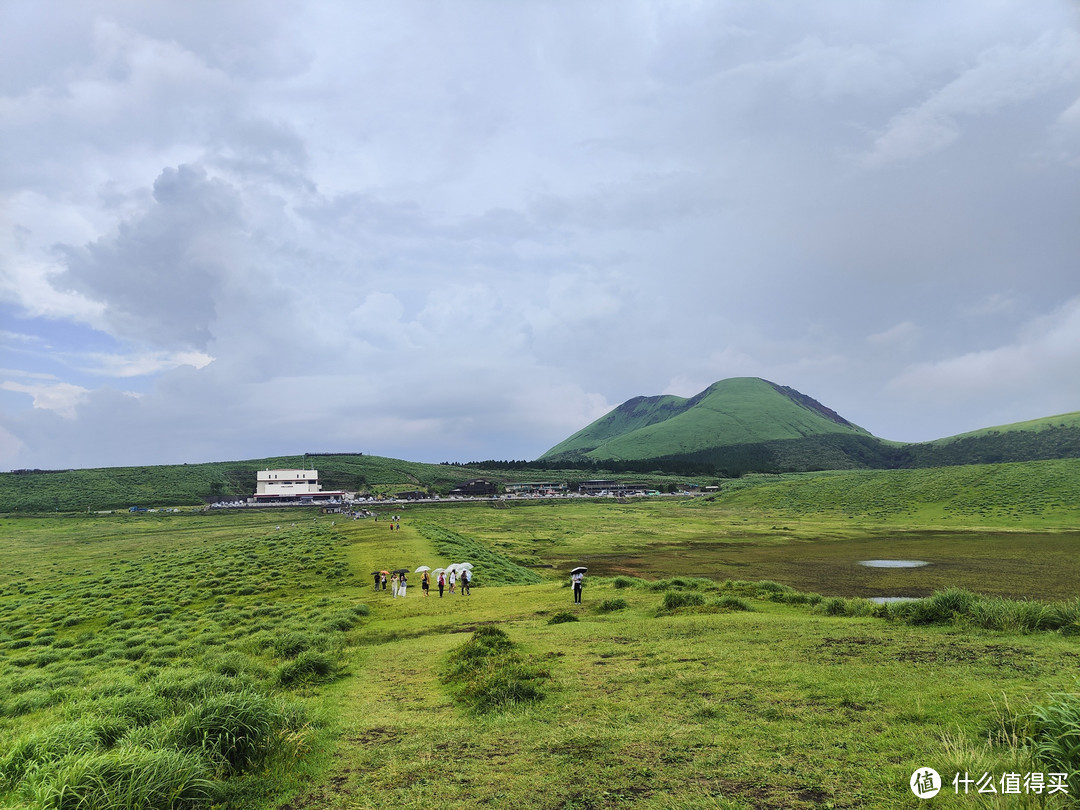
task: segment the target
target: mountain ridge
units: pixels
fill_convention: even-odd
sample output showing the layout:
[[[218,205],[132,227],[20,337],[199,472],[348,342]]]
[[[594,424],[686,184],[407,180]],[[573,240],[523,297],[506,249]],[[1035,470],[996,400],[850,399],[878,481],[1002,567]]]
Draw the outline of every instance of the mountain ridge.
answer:
[[[670,395],[633,397],[539,456],[538,462],[594,463],[615,462],[647,468],[651,461],[657,469],[683,464],[714,470],[719,474],[738,475],[747,472],[805,471],[823,469],[892,469],[1080,457],[1080,412],[981,429],[927,442],[905,443],[881,439],[817,400],[793,388],[759,378],[743,377],[718,381],[689,399]]]

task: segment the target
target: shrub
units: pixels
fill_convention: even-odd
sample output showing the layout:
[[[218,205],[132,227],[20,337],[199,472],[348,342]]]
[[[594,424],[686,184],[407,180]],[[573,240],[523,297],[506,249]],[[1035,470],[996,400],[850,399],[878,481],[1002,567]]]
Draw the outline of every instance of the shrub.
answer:
[[[1048,771],[1072,774],[1069,779],[1070,791],[1074,796],[1080,789],[1080,694],[1058,694],[1048,706],[1035,706],[1030,713],[1030,744],[1035,758],[1046,765]]]
[[[621,575],[615,577],[612,582],[613,587],[617,589],[623,589],[637,586],[643,583],[643,580],[638,578]]]
[[[211,697],[244,690],[248,685],[243,678],[234,678],[217,673],[186,670],[165,670],[152,685],[154,693],[173,703],[189,703],[201,701]]]
[[[282,635],[272,641],[272,648],[277,656],[287,658],[294,658],[304,651],[314,649],[324,649],[329,646],[330,642],[329,638],[323,634],[315,634],[302,631],[293,631]]]
[[[84,710],[89,709],[99,716],[123,721],[128,725],[139,726],[151,724],[167,716],[169,712],[167,702],[161,697],[148,693],[133,693],[104,698],[89,704],[76,705],[76,709]]]
[[[332,679],[338,675],[339,669],[335,659],[327,653],[311,650],[302,653],[292,660],[285,663],[276,671],[275,680],[278,685],[288,687],[300,682],[320,682]]]
[[[832,616],[844,616],[846,613],[846,603],[844,599],[839,597],[833,597],[824,600],[820,605],[821,610],[825,615]]]
[[[168,808],[176,810],[206,806],[215,797],[215,785],[210,779],[204,762],[196,755],[167,749],[151,750],[136,748],[127,748],[106,752],[85,754],[68,758],[42,769],[26,788],[25,795],[39,807],[60,810],[93,810],[97,808],[116,810],[141,810],[145,808]]]
[[[552,616],[547,623],[552,625],[569,622],[576,622],[580,620],[576,615],[569,611],[560,611]]]
[[[0,762],[0,784],[12,785],[24,777],[27,772],[45,763],[56,761],[73,754],[80,754],[102,750],[112,746],[121,737],[126,726],[121,720],[93,718],[67,723],[57,724],[41,732],[24,737],[16,741]]]
[[[233,678],[248,674],[258,676],[263,673],[262,666],[256,661],[237,651],[228,652],[212,655],[206,660],[205,665],[213,672]]]
[[[358,613],[353,609],[346,609],[335,612],[326,618],[326,627],[331,630],[342,631],[346,631],[357,625],[364,614]]]
[[[448,657],[442,680],[455,688],[456,699],[478,712],[486,713],[541,699],[545,696],[535,682],[545,674],[531,668],[523,662],[505,632],[498,628],[487,626],[476,630],[471,637]]]
[[[749,611],[753,610],[749,604],[742,599],[737,597],[728,595],[720,598],[713,603],[719,609],[725,611]]]
[[[662,605],[663,611],[673,611],[681,608],[701,606],[705,604],[705,598],[702,594],[694,592],[687,592],[669,591],[665,593]]]
[[[601,613],[608,613],[627,609],[629,605],[625,599],[619,598],[606,600],[597,606],[597,611]]]
[[[193,749],[199,752],[225,774],[244,772],[263,763],[280,750],[283,740],[283,734],[289,727],[289,717],[281,703],[271,698],[251,691],[212,696],[203,703],[193,706],[180,718],[174,733],[177,747]]]
[[[538,674],[518,664],[498,667],[483,676],[468,682],[460,693],[460,698],[471,704],[476,712],[486,713],[511,707],[518,704],[541,700],[545,694],[533,683]]]

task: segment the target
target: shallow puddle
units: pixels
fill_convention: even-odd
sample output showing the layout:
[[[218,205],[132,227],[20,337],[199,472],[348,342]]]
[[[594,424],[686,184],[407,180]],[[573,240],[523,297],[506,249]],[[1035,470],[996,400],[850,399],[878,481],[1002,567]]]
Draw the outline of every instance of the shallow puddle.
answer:
[[[899,596],[878,596],[874,597],[867,597],[868,601],[878,604],[886,604],[896,602],[901,602],[916,601],[923,597]]]

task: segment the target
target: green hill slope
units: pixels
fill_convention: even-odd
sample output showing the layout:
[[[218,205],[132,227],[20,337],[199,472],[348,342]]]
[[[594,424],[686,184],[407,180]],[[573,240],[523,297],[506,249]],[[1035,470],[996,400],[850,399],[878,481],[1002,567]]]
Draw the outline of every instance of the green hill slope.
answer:
[[[538,461],[583,464],[607,462],[644,470],[686,467],[732,476],[748,472],[789,472],[835,469],[880,469],[915,468],[1032,461],[1080,457],[1080,412],[978,430],[930,442],[907,444],[881,440],[798,391],[757,378],[736,378],[718,382],[691,399],[669,396],[633,398],[546,452]]]
[[[827,466],[866,466],[864,461],[852,461],[848,448],[868,451],[877,459],[879,439],[802,393],[758,378],[735,378],[717,382],[699,394],[687,399],[671,396],[633,398],[545,453],[539,460],[576,459],[583,460],[671,459],[676,457],[723,463],[725,458],[740,468],[756,459],[792,457],[810,446],[818,451],[807,455],[831,459]]]
[[[319,482],[325,490],[360,490],[386,492],[433,487],[447,488],[484,472],[457,466],[428,464],[368,455],[338,454],[313,457],[293,456],[197,464],[104,468],[58,471],[24,470],[0,474],[0,512],[84,511],[122,508],[133,505],[197,505],[208,499],[231,496],[248,497],[255,491],[257,470],[313,466],[320,471]]]
[[[983,429],[924,443],[905,445],[898,449],[895,466],[912,467],[923,467],[1002,463],[1070,458],[1080,458],[1080,411],[1066,414]]]

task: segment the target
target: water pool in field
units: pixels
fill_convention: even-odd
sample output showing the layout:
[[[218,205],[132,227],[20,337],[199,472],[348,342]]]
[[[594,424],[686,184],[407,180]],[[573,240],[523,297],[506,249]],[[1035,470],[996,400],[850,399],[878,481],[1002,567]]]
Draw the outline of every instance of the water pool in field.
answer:
[[[917,601],[923,597],[899,596],[877,596],[875,597],[868,597],[868,601],[878,604],[885,604],[899,602]]]
[[[859,565],[871,568],[919,568],[927,565],[930,563],[919,560],[898,560],[877,559],[873,560],[867,560],[859,561]]]
[[[747,581],[772,580],[805,592],[848,597],[926,597],[939,590],[958,587],[993,596],[1050,600],[1076,598],[1080,577],[1080,530],[1058,530],[1045,532],[909,530],[884,529],[879,531],[861,530],[849,537],[794,536],[780,541],[748,534],[715,540],[687,539],[626,538],[623,550],[558,557],[557,552],[542,561],[568,568],[581,564],[588,565],[592,576],[631,575],[653,580],[675,577],[706,577],[721,582],[727,579]],[[870,567],[859,562],[886,561],[889,567]],[[929,564],[896,568],[897,561]]]

